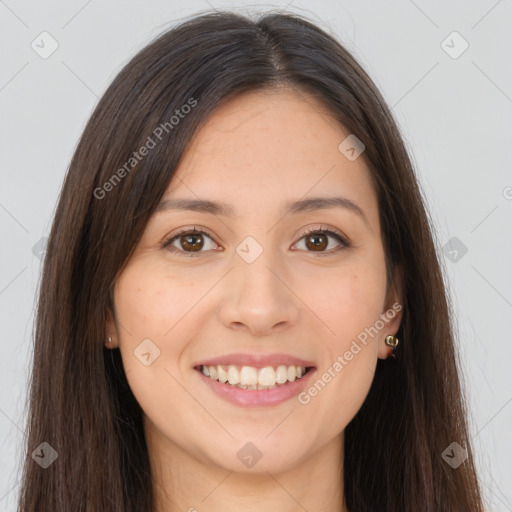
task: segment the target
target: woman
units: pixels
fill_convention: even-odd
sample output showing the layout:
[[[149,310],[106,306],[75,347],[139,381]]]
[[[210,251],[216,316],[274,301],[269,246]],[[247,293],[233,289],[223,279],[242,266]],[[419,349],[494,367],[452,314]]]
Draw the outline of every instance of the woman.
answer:
[[[469,440],[455,354],[450,309],[426,208],[400,133],[380,93],[358,63],[338,42],[308,21],[295,15],[270,13],[255,21],[230,12],[201,14],[163,34],[126,65],[103,96],[84,131],[65,180],[48,244],[39,299],[31,389],[28,444],[19,511],[96,511],[259,510],[386,511],[483,511]]]

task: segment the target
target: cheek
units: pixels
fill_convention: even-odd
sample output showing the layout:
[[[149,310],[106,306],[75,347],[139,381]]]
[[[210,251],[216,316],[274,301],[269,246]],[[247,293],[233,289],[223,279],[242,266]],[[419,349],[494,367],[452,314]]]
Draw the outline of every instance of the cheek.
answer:
[[[116,282],[114,295],[116,314],[118,324],[119,346],[125,373],[130,387],[139,404],[149,418],[158,418],[180,403],[179,384],[184,379],[179,364],[181,356],[187,345],[188,336],[183,333],[191,334],[191,315],[187,315],[197,298],[200,291],[164,273],[160,267],[143,265],[142,261],[133,263],[126,268]]]
[[[154,384],[153,377],[162,371],[162,366],[174,372],[173,366],[183,348],[179,343],[180,338],[174,334],[180,326],[180,319],[184,317],[189,308],[183,294],[187,288],[181,290],[173,284],[173,278],[164,276],[156,267],[152,269],[136,263],[127,267],[116,282],[114,296],[121,356],[127,377],[133,381],[144,380],[145,387]],[[135,389],[139,383],[133,382]]]
[[[355,316],[349,317],[340,317],[337,322],[333,324],[337,335],[329,339],[325,339],[322,352],[321,367],[317,370],[308,387],[299,397],[299,401],[303,405],[308,424],[313,432],[319,432],[325,439],[330,439],[342,432],[354,417],[362,405],[368,393],[373,380],[378,356],[376,343],[369,338],[363,343],[356,337],[361,331],[361,323],[363,316]]]
[[[121,326],[121,341],[131,340],[141,340],[145,338],[158,339],[164,347],[173,330],[178,326],[180,322],[194,306],[204,292],[196,281],[190,282],[177,278],[158,265],[151,266],[145,265],[141,262],[125,269],[122,275],[118,278],[115,289],[115,301],[117,317]]]
[[[385,268],[377,264],[350,268],[336,273],[328,283],[316,287],[310,304],[315,304],[315,312],[325,325],[324,334],[319,340],[322,367],[301,399],[308,412],[308,421],[316,423],[319,431],[323,430],[326,436],[335,435],[346,427],[358,411],[365,399],[373,380],[378,355],[375,331],[371,330],[379,319],[385,295]]]
[[[360,349],[357,354],[352,354],[349,361],[344,351],[336,355],[336,359],[312,380],[311,384],[300,398],[304,408],[304,417],[307,417],[308,425],[313,432],[318,432],[321,438],[332,439],[346,428],[360,409],[368,393],[373,380],[377,358],[373,354],[371,347],[367,346]]]
[[[370,327],[379,319],[384,301],[386,284],[382,269],[367,267],[357,268],[353,267],[336,273],[327,281],[323,283],[319,282],[313,289],[315,294],[308,293],[309,301],[313,306],[314,312],[325,324],[325,339],[327,347],[338,352],[348,349],[351,341]]]

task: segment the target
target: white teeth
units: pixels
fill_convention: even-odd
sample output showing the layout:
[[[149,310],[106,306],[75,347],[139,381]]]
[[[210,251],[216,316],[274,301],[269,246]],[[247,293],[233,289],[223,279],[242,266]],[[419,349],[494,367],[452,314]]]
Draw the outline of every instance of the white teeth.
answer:
[[[304,375],[306,371],[305,367],[299,366],[290,366],[280,365],[276,368],[269,366],[261,368],[257,368],[248,366],[242,366],[240,370],[234,365],[227,366],[227,370],[220,364],[215,366],[204,366],[200,369],[204,375],[214,380],[225,383],[244,389],[272,389],[278,385],[282,385],[300,378]]]
[[[241,370],[240,375],[240,381],[242,385],[247,386],[255,386],[258,382],[258,373],[256,368],[244,366]]]
[[[276,381],[276,375],[274,369],[271,367],[264,367],[259,370],[258,375],[258,384],[265,386],[268,386],[275,385]]]
[[[215,366],[211,366],[209,367],[210,371],[210,374],[211,378],[214,378],[211,371],[212,367],[215,371],[216,368],[218,374],[218,378],[219,382],[223,383],[227,382],[228,378],[227,373],[221,366],[213,367]]]
[[[238,384],[240,381],[240,374],[235,366],[230,365],[228,368],[228,372],[227,372],[229,384],[234,385]]]
[[[276,374],[276,383],[281,384],[282,384],[286,383],[288,379],[287,368],[286,366],[282,365],[281,365],[277,367]]]

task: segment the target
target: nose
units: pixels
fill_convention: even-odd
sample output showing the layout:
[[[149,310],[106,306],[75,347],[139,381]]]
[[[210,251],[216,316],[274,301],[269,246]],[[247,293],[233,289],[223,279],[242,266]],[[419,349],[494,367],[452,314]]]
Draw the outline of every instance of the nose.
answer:
[[[272,250],[266,250],[251,264],[235,254],[234,267],[225,279],[221,303],[217,311],[219,319],[227,328],[260,336],[274,334],[288,328],[297,322],[300,302],[290,286],[291,279],[282,266],[272,254]]]

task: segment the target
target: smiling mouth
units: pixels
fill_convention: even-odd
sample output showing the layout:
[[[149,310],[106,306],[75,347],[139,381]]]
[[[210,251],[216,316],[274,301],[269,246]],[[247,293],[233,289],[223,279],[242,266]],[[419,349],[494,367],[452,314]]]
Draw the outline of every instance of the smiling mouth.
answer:
[[[212,380],[235,387],[247,390],[258,390],[273,389],[301,379],[306,374],[314,368],[301,366],[285,365],[260,367],[229,365],[202,365],[194,368]]]

